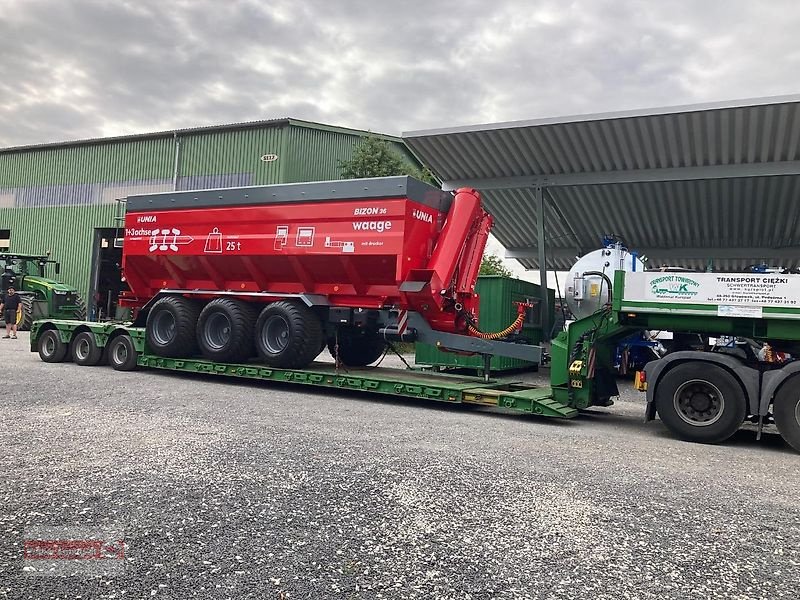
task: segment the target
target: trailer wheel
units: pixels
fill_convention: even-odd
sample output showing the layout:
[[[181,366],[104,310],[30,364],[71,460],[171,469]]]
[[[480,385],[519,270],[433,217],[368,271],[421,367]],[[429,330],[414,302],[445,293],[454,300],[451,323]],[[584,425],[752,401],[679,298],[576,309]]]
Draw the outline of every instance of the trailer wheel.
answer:
[[[322,337],[322,325],[318,316],[309,308],[299,302],[282,300],[267,305],[261,312],[256,323],[255,332],[255,342],[258,353],[266,364],[279,368],[303,368],[313,361],[319,353]]]
[[[68,345],[63,342],[57,330],[52,329],[43,332],[39,338],[37,346],[40,358],[43,362],[50,363],[54,363],[63,362],[67,355],[68,349]]]
[[[104,351],[97,345],[94,335],[89,331],[84,331],[77,334],[72,340],[70,346],[71,355],[74,363],[80,366],[94,366],[100,363]]]
[[[341,327],[338,334],[338,358],[344,365],[356,367],[369,365],[379,359],[386,350],[386,341],[374,332],[368,332],[348,327]],[[336,358],[336,338],[331,338],[327,344],[332,357]]]
[[[257,315],[255,309],[250,303],[228,298],[218,298],[208,303],[200,314],[197,327],[197,341],[201,352],[207,359],[225,362],[240,362],[248,360],[255,353],[254,342],[254,332]]]
[[[659,380],[655,393],[655,401],[658,414],[669,430],[679,437],[688,441],[703,443],[719,443],[729,438],[739,429],[746,415],[746,403],[743,391],[732,375],[717,365],[700,361],[681,363],[668,372]]]
[[[137,367],[137,360],[138,356],[133,343],[129,335],[123,334],[116,337],[108,344],[107,349],[108,363],[114,370],[123,371],[134,371]]]
[[[195,302],[179,296],[167,296],[157,301],[149,311],[146,324],[146,341],[150,349],[157,355],[165,357],[183,358],[193,356],[197,351],[197,345],[195,331],[200,311],[198,306]]]
[[[29,331],[33,322],[33,314],[34,298],[30,295],[20,295],[20,301],[16,315],[16,323],[18,331]]]
[[[775,396],[773,404],[773,412],[775,423],[782,437],[791,447],[800,452],[800,387],[800,375],[794,375],[784,382]]]

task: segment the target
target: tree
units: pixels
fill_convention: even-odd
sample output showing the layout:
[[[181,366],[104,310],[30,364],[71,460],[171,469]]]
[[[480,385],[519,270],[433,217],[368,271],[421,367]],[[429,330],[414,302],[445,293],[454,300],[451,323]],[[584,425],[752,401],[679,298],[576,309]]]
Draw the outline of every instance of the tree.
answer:
[[[351,159],[338,161],[341,176],[346,179],[408,175],[438,186],[430,171],[426,168],[421,170],[410,163],[399,153],[391,147],[389,142],[372,135],[362,137],[356,145]]]
[[[498,275],[506,277],[513,277],[512,271],[504,265],[501,258],[492,254],[485,254],[482,260],[479,271],[479,275]]]

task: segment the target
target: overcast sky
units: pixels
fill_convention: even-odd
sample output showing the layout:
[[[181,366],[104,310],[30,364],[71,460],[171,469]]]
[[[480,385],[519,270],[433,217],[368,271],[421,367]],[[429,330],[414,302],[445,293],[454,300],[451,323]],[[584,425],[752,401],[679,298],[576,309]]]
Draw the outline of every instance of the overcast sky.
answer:
[[[788,0],[750,1],[588,0],[581,1],[431,0],[216,0],[0,0],[0,147],[284,117],[291,117],[391,134],[418,129],[797,93],[800,68],[800,4]]]
[[[798,92],[800,4],[788,1],[646,1],[618,0],[513,2],[501,0],[405,1],[354,0],[180,1],[0,0],[0,147],[289,116],[393,134],[411,130],[488,122],[760,96]]]

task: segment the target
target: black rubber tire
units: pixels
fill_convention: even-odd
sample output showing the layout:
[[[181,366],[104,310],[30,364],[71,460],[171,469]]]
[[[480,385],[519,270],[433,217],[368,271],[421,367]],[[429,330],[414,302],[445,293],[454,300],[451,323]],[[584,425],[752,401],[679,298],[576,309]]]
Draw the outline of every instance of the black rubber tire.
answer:
[[[791,447],[800,452],[800,374],[788,378],[780,387],[773,400],[773,414],[775,422],[781,436]]]
[[[58,330],[51,329],[41,333],[37,343],[38,352],[41,360],[47,363],[54,363],[63,362],[67,356],[68,350],[68,345],[61,340]]]
[[[206,359],[222,362],[234,363],[246,361],[255,354],[255,325],[258,313],[254,305],[240,300],[225,298],[217,298],[208,303],[201,311],[197,325],[197,343],[201,353]]]
[[[162,357],[185,358],[195,355],[198,350],[195,331],[200,312],[200,307],[196,302],[179,296],[167,296],[158,300],[149,311],[146,324],[146,342],[149,349],[155,354]]]
[[[74,314],[74,319],[76,320],[85,321],[87,314],[86,305],[84,301],[80,295],[76,293],[76,298],[75,303],[78,307]]]
[[[20,295],[20,303],[17,312],[17,318],[16,323],[18,331],[29,331],[33,322],[33,304],[34,298],[30,295]]]
[[[304,368],[318,356],[322,341],[322,324],[317,314],[312,310],[300,302],[283,300],[271,303],[262,310],[257,320],[255,330],[255,345],[261,359],[268,365],[279,368]]]
[[[107,361],[110,366],[115,370],[120,371],[131,371],[136,370],[137,366],[138,353],[136,351],[133,343],[129,335],[125,334],[121,334],[111,340],[106,347]]]
[[[721,367],[709,362],[699,361],[680,363],[672,368],[658,381],[655,396],[656,409],[661,420],[670,431],[680,438],[689,441],[701,443],[719,443],[728,439],[741,427],[747,412],[745,397],[742,388],[733,376]],[[720,407],[716,410],[708,410],[709,416],[705,424],[701,424],[702,417],[705,413],[692,402],[692,411],[702,415],[693,419],[692,415],[680,413],[676,403],[681,403],[676,397],[698,397],[698,406],[702,407],[705,402],[717,402]],[[694,420],[696,424],[691,423],[685,419]],[[702,391],[711,392],[703,396]]]
[[[341,327],[338,333],[338,355],[340,362],[348,366],[358,367],[368,365],[379,359],[386,350],[387,343],[378,333],[360,330],[350,327]],[[332,357],[336,358],[336,338],[331,338],[327,344]]]
[[[83,331],[73,337],[70,344],[70,354],[74,363],[81,366],[94,366],[100,363],[103,357],[103,349],[98,346],[93,333],[89,331]]]

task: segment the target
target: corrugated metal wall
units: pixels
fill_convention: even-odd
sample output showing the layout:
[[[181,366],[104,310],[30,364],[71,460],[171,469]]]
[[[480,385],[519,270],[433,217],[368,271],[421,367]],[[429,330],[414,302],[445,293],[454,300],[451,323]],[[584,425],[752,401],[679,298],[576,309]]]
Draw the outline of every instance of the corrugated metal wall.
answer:
[[[179,173],[181,177],[180,189],[195,189],[281,183],[281,162],[286,160],[282,151],[282,145],[287,127],[270,127],[268,128],[254,128],[188,135],[181,138]],[[269,155],[277,156],[277,160],[267,161],[261,159]],[[224,176],[218,182],[213,176]]]
[[[283,183],[329,180],[341,179],[339,161],[352,159],[355,144],[360,140],[361,135],[296,125],[288,128],[286,150],[289,159],[283,166]],[[411,158],[409,152],[403,143],[389,142],[410,164],[417,165],[416,161]]]
[[[130,194],[168,191],[174,188],[176,141],[172,133],[137,139],[124,139],[4,151],[0,151],[0,229],[11,229],[11,250],[20,253],[42,253],[51,250],[53,258],[62,262],[61,278],[88,297],[90,285],[95,229],[116,227],[117,200]],[[322,125],[300,124],[283,121],[278,124],[178,133],[179,149],[177,188],[183,190],[339,179],[339,161],[350,158],[361,135]],[[413,163],[403,143],[393,143],[397,150]]]
[[[53,191],[50,195],[43,191],[41,195],[59,199],[59,204],[82,204],[91,203],[82,194],[65,195],[62,188],[67,188],[81,184],[92,184],[114,182],[141,181],[167,178],[171,180],[173,169],[174,145],[171,137],[120,142],[83,144],[71,146],[59,146],[0,153],[0,190],[11,188],[23,188]]]
[[[61,263],[61,279],[66,283],[75,287],[84,297],[88,297],[92,262],[92,253],[95,231],[95,227],[116,227],[114,218],[117,205],[113,203],[88,206],[31,208],[0,208],[0,228],[11,230],[11,250],[17,253],[30,254],[43,254],[50,251],[52,259],[57,260]]]

